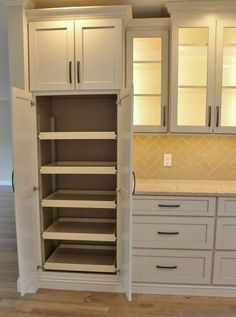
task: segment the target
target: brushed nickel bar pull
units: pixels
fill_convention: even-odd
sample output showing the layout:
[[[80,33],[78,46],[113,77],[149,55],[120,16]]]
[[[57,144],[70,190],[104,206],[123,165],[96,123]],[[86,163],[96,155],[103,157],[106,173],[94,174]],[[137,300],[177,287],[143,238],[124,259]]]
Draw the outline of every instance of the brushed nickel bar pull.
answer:
[[[219,108],[221,107],[217,106],[216,109],[216,127],[219,127],[219,113],[220,115],[219,111],[220,109]]]
[[[133,176],[133,182],[134,180],[133,185],[133,190],[132,194],[134,195],[135,194],[136,186],[136,176],[134,171],[132,172]]]
[[[158,204],[158,207],[171,208],[178,208],[181,206],[178,204],[174,205],[162,204]]]
[[[177,266],[176,265],[172,266],[168,266],[156,265],[156,268],[163,269],[177,269]]]
[[[11,181],[12,185],[12,189],[14,193],[15,191],[14,178],[14,170],[12,170]]]
[[[170,232],[158,231],[157,234],[162,235],[177,235],[180,233],[178,232]]]
[[[80,83],[80,61],[77,61],[77,83]]]
[[[211,127],[211,122],[212,110],[211,112],[212,108],[210,105],[208,108],[208,127]]]
[[[163,109],[163,127],[167,126],[166,125],[166,106],[164,106]]]
[[[69,61],[69,83],[72,84],[72,61]]]

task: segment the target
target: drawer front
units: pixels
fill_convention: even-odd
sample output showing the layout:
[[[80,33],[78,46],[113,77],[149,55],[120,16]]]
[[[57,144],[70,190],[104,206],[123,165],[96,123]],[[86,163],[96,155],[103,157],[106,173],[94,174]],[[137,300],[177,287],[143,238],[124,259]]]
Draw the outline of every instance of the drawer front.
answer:
[[[216,206],[216,198],[212,197],[187,197],[161,196],[153,198],[146,196],[136,196],[133,202],[133,215],[143,215],[141,214],[149,215],[167,215],[204,216],[212,216],[215,214]]]
[[[231,216],[236,217],[236,198],[230,197],[219,197],[218,204],[218,215],[221,216]]]
[[[218,218],[217,221],[216,241],[216,249],[229,250],[236,250],[236,218]]]
[[[151,250],[133,249],[133,281],[136,282],[169,283],[201,284],[209,284],[211,276],[211,266],[212,256],[210,251],[195,251]]]
[[[214,218],[210,218],[172,217],[159,217],[133,216],[133,247],[150,248],[176,248],[199,249],[212,249],[213,245],[214,231]]]
[[[214,265],[213,284],[220,285],[236,285],[236,252],[224,251],[216,251],[215,254]]]

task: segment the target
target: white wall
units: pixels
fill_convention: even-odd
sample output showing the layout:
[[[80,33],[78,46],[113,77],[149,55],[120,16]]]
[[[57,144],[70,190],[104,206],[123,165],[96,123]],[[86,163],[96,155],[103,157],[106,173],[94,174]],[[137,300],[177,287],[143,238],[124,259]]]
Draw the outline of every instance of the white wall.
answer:
[[[11,140],[11,133],[10,106],[10,102],[7,100],[1,100],[0,98],[0,185],[10,185],[11,183],[12,161]]]

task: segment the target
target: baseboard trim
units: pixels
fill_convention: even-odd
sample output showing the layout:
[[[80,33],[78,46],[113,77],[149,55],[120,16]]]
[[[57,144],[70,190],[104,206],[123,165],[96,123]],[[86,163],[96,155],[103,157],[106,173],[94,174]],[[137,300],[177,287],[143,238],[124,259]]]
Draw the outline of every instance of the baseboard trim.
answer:
[[[115,292],[121,293],[123,290],[122,286],[119,280],[115,277],[107,276],[108,277],[92,276],[86,275],[84,276],[80,274],[66,273],[44,272],[40,272],[39,283],[39,288],[58,289],[70,290],[87,291]]]
[[[199,286],[191,285],[188,286],[184,285],[165,285],[161,284],[155,285],[157,284],[141,283],[133,283],[132,292],[135,293],[153,294],[168,295],[180,295],[203,296],[208,296],[231,297],[236,297],[236,287],[216,286],[207,286],[197,285]]]

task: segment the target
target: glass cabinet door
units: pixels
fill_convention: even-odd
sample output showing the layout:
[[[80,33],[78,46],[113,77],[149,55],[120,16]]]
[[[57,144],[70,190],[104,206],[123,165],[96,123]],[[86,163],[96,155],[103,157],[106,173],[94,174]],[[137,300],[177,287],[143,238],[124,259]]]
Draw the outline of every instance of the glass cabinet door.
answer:
[[[211,76],[213,71],[211,59],[214,61],[214,55],[212,39],[212,34],[213,30],[207,25],[193,25],[183,25],[178,26],[174,29],[175,37],[171,39],[176,43],[173,45],[172,58],[173,65],[172,72],[172,84],[171,103],[173,112],[172,119],[171,130],[174,132],[208,132],[212,130],[212,109],[214,101]]]
[[[218,51],[217,57],[217,61],[216,65],[218,65],[216,80],[216,125],[215,132],[224,133],[236,133],[236,24],[234,21],[235,27],[232,27],[233,24],[229,22],[221,23],[219,21],[218,26],[217,35],[218,39],[217,43],[218,43],[217,51]]]
[[[132,54],[131,58],[132,70],[132,80],[134,92],[133,132],[167,132],[167,100],[168,96],[167,81],[167,72],[168,74],[167,65],[168,61],[167,40],[167,32],[165,31],[157,35],[155,34],[146,34],[143,36],[139,33],[133,34],[132,39]]]

